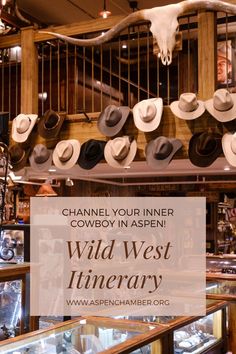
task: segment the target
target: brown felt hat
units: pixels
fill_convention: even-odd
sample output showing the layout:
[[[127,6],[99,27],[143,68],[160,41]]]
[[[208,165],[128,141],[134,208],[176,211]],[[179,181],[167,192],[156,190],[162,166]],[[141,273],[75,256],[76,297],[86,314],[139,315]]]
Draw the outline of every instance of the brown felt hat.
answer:
[[[27,159],[29,155],[30,149],[24,150],[21,145],[17,144],[16,144],[12,146],[11,146],[9,150],[11,164],[13,168],[13,171],[17,171],[20,170],[25,167],[27,163]]]
[[[38,132],[40,136],[47,139],[48,138],[52,138],[56,137],[59,133],[64,120],[65,116],[61,116],[56,112],[52,110],[47,110],[44,115],[40,119],[40,120],[38,124]]]
[[[127,106],[122,106],[118,107],[114,105],[108,105],[100,115],[98,119],[97,126],[100,132],[104,135],[110,137],[112,137],[118,134],[124,125],[131,111],[129,107]]]

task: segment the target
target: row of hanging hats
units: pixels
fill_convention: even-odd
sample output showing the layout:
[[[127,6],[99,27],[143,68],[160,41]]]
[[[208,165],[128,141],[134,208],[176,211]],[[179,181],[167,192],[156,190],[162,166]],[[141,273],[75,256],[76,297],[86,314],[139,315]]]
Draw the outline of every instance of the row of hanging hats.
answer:
[[[72,139],[59,141],[53,150],[48,149],[44,144],[36,144],[31,153],[29,148],[25,150],[20,144],[16,144],[10,147],[11,162],[15,171],[19,170],[25,166],[28,159],[30,165],[33,169],[41,172],[46,171],[54,164],[58,169],[67,170],[78,164],[82,168],[88,170],[94,168],[98,163],[104,159],[112,168],[124,168],[129,166],[135,158],[137,151],[137,142],[132,136],[121,136],[107,141],[91,139],[82,144],[76,139]],[[236,133],[227,133],[223,135],[209,131],[195,133],[190,139],[188,149],[188,156],[193,165],[200,167],[209,167],[223,152],[229,164],[236,167]],[[165,169],[170,163],[177,152],[183,145],[180,139],[158,136],[146,144],[145,151],[146,161],[149,166],[154,169]]]
[[[135,125],[140,131],[149,132],[156,130],[160,124],[163,111],[163,102],[162,98],[151,98],[139,102],[134,106],[132,111],[128,106],[122,106],[118,107],[114,105],[108,105],[101,113],[98,119],[97,126],[100,132],[107,137],[113,137],[119,134],[131,112],[133,113],[133,120]],[[227,122],[236,118],[236,93],[230,93],[225,89],[218,89],[214,94],[212,98],[204,102],[198,99],[194,93],[185,93],[181,94],[179,100],[171,103],[170,107],[174,115],[182,119],[191,120],[198,118],[204,113],[205,109],[215,118],[221,122]],[[39,135],[46,139],[57,137],[62,127],[65,116],[62,116],[49,109],[38,121],[38,116],[34,114],[25,115],[20,113],[13,121],[12,126],[12,137],[15,142],[21,143],[26,141],[35,125],[37,125]]]

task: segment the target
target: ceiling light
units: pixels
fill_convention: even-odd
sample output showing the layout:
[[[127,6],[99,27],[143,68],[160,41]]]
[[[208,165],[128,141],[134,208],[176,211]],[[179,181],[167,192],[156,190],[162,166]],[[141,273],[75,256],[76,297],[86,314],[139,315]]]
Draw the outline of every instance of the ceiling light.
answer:
[[[72,179],[68,177],[66,180],[65,185],[69,187],[71,187],[75,184],[74,183]]]
[[[1,0],[2,7],[3,6],[5,6],[7,1],[8,0]]]
[[[127,44],[123,44],[122,47],[122,49],[127,49]]]
[[[106,5],[106,0],[104,0],[103,9],[103,10],[99,12],[99,16],[100,16],[105,19],[112,14],[111,13],[111,12],[107,10]]]
[[[48,172],[56,172],[56,169],[52,168],[48,169]]]

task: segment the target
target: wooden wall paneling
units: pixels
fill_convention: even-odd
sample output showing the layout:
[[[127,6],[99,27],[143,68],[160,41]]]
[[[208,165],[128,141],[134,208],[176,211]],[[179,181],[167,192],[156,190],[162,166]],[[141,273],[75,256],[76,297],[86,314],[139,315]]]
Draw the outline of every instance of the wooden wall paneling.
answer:
[[[37,49],[34,42],[34,30],[31,26],[21,30],[21,46],[22,52],[21,75],[21,112],[26,114],[27,113],[38,113],[38,56]]]
[[[198,17],[198,97],[203,100],[208,99],[212,97],[216,87],[216,12],[199,12]]]

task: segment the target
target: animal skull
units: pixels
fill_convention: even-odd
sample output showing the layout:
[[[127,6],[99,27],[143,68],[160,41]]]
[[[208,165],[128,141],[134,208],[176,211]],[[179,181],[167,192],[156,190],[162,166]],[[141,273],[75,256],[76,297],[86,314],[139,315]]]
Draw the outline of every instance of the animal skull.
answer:
[[[234,14],[236,14],[236,5],[224,2],[220,0],[186,0],[179,3],[150,9],[140,10],[130,14],[103,35],[90,39],[78,39],[70,37],[57,33],[45,31],[38,31],[41,33],[47,33],[73,44],[84,46],[94,46],[99,45],[108,41],[118,34],[127,27],[142,20],[146,20],[151,22],[151,26],[150,29],[158,44],[160,51],[161,60],[164,65],[169,65],[172,61],[172,54],[176,41],[176,35],[178,31],[178,17],[187,12],[199,10],[208,10],[219,11]]]

